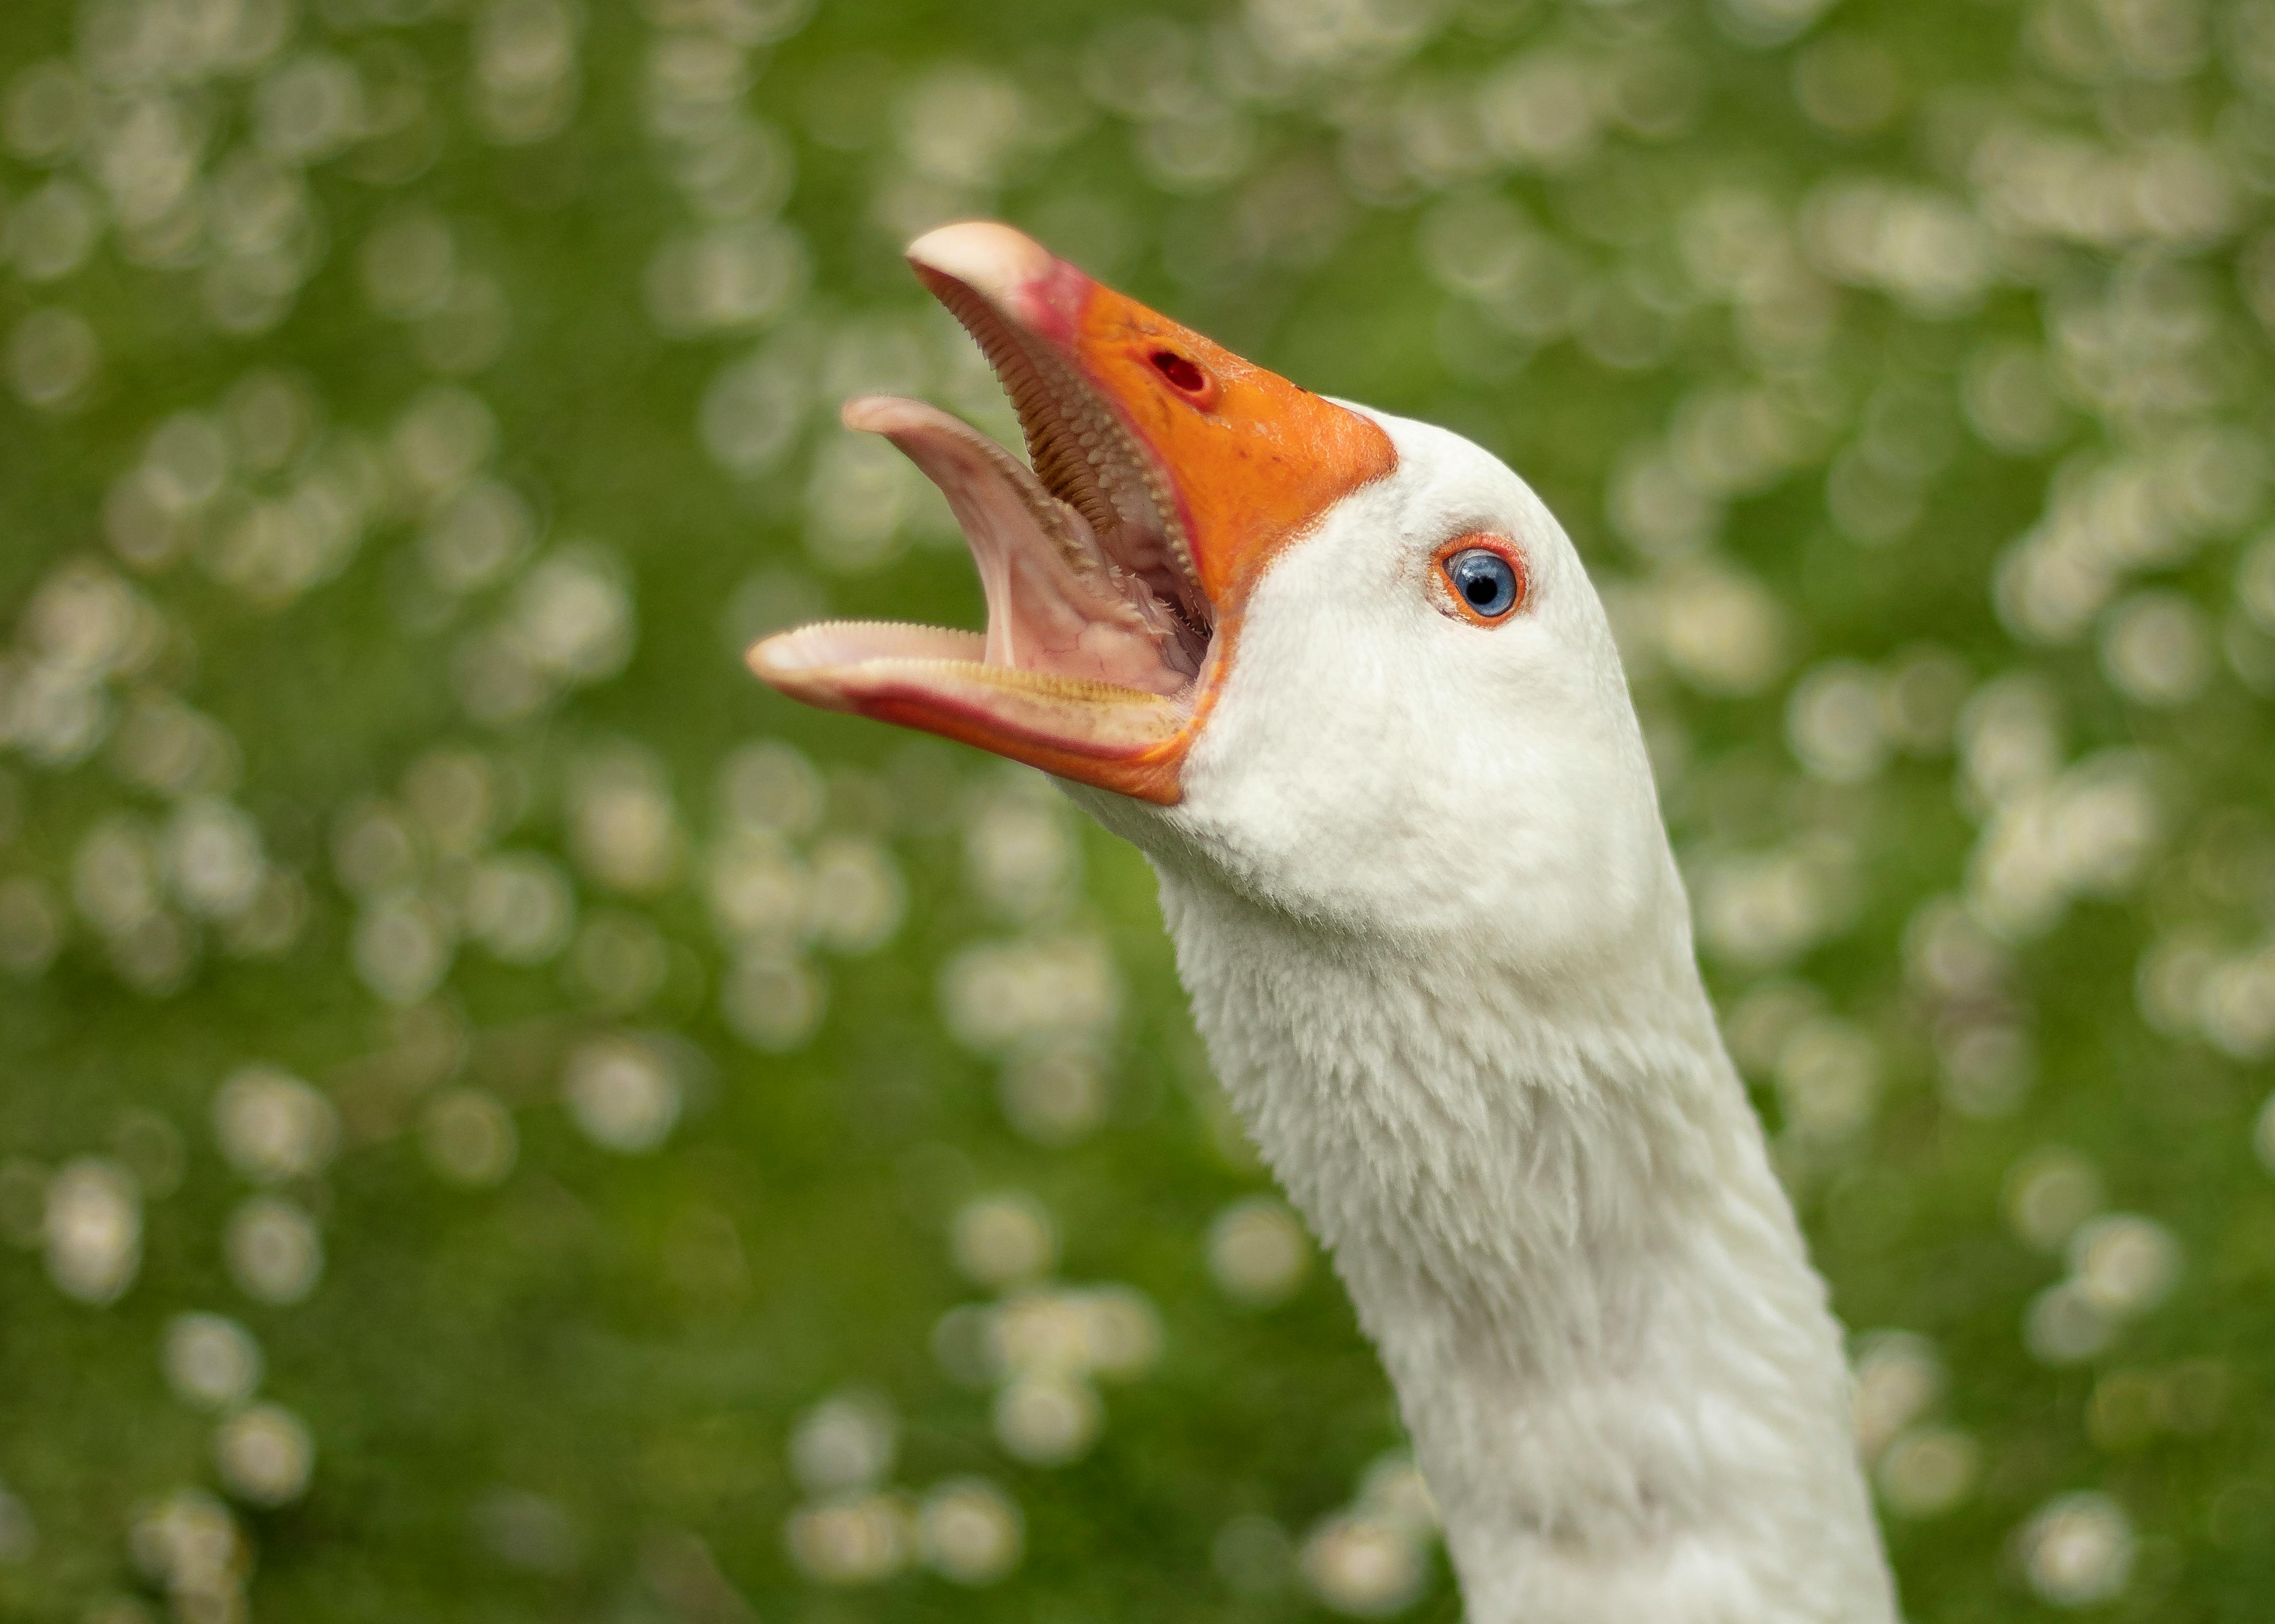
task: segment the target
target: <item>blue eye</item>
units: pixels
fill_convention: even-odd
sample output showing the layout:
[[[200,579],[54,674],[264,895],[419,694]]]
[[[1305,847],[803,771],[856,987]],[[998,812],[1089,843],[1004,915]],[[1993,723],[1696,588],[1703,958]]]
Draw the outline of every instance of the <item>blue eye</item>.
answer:
[[[1516,570],[1500,552],[1485,548],[1472,548],[1453,554],[1443,562],[1444,571],[1453,588],[1472,612],[1485,619],[1499,619],[1515,607],[1521,587]]]

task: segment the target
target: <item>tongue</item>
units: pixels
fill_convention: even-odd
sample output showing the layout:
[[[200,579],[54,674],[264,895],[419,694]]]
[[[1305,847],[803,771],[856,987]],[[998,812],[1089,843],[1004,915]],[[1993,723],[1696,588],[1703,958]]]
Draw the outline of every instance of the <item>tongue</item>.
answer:
[[[1177,646],[1150,591],[1107,559],[1085,519],[1051,494],[1017,458],[961,420],[925,403],[885,396],[848,401],[841,415],[847,427],[885,434],[941,490],[966,538],[986,595],[987,616],[984,662],[990,666],[1074,676],[1168,695],[1181,691],[1191,675],[1171,662]]]

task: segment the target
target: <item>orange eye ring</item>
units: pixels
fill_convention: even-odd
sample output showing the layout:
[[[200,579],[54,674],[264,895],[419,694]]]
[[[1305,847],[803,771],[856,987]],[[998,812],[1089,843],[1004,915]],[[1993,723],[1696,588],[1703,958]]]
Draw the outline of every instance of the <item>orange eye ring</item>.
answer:
[[[1483,628],[1494,629],[1515,618],[1530,601],[1530,578],[1523,552],[1505,538],[1485,533],[1468,533],[1447,540],[1433,552],[1432,579],[1441,612]],[[1488,554],[1507,569],[1462,571],[1455,563],[1468,554]],[[1456,584],[1457,572],[1494,590],[1470,595],[1478,589]]]

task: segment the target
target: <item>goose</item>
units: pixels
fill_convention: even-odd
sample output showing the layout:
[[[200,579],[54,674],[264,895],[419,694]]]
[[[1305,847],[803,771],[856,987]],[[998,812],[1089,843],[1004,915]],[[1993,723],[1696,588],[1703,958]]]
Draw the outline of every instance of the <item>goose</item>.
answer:
[[[942,491],[966,535],[987,600],[984,632],[866,621],[824,623],[771,636],[748,652],[755,676],[798,701],[935,733],[1039,768],[1151,862],[1181,978],[1212,1061],[1263,1159],[1324,1244],[1388,1374],[1473,1624],[1880,1624],[1897,1616],[1893,1586],[1855,1442],[1841,1335],[1706,995],[1648,757],[1604,609],[1565,531],[1532,489],[1493,455],[1446,430],[1312,394],[1107,287],[1009,226],[972,221],[934,229],[906,250],[917,276],[979,344],[1019,416],[1028,462],[944,412],[910,399],[852,400],[843,420],[888,438]]]

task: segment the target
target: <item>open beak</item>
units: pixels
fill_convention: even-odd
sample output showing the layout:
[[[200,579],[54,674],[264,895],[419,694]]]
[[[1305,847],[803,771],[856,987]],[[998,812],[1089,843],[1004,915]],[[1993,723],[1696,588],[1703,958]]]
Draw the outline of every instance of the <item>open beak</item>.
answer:
[[[1387,435],[1372,420],[1289,383],[1091,279],[1010,227],[971,222],[928,232],[907,251],[917,275],[976,339],[1017,410],[1032,467],[954,417],[916,401],[872,397],[846,404],[846,426],[885,434],[942,490],[967,538],[988,602],[985,633],[878,622],[828,622],[767,638],[748,652],[752,670],[790,697],[956,738],[1075,781],[1166,804],[1180,799],[1180,768],[1232,658],[1241,607],[1272,557],[1352,490],[1391,471],[1395,457]]]

